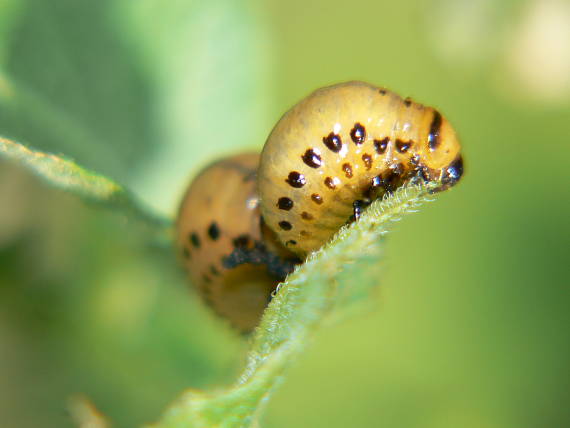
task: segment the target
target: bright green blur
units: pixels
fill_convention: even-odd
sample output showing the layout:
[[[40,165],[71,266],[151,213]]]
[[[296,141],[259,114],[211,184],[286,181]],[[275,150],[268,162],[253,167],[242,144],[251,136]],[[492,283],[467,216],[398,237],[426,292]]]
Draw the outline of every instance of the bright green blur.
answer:
[[[0,0],[0,134],[39,149],[63,154],[134,189],[141,199],[158,211],[172,215],[187,180],[208,161],[246,148],[260,149],[271,128],[285,110],[317,87],[352,79],[369,81],[438,108],[449,119],[462,140],[466,172],[459,185],[399,224],[387,243],[384,275],[375,303],[324,329],[272,399],[262,422],[263,427],[508,428],[569,427],[570,298],[567,262],[570,245],[568,172],[570,107],[570,69],[563,23],[570,29],[570,12],[562,0],[489,2],[427,1],[257,1],[241,6],[236,1],[144,0]],[[39,184],[30,174],[0,162],[0,427],[71,427],[64,405],[71,394],[83,392],[120,427],[153,421],[184,388],[215,388],[233,381],[244,360],[247,342],[218,321],[185,286],[184,276],[169,253],[148,245],[145,228]]]

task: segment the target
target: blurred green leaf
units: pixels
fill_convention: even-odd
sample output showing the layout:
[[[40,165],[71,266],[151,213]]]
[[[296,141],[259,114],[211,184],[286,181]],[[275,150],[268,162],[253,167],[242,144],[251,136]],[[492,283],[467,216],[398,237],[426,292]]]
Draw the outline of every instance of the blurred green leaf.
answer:
[[[172,212],[188,179],[206,164],[217,158],[248,149],[259,150],[265,140],[276,117],[273,104],[273,51],[271,34],[262,11],[247,3],[230,0],[195,1],[177,0],[166,2],[159,0],[115,1],[115,19],[126,44],[132,47],[138,61],[138,67],[151,79],[153,100],[150,106],[159,135],[152,147],[152,156],[148,157],[136,176],[127,184],[156,210]]]
[[[47,2],[41,0],[0,0],[0,134],[21,141],[32,141],[38,149],[55,152],[64,152],[88,167],[125,181],[139,165],[138,161],[147,154],[147,148],[155,141],[152,121],[149,114],[151,104],[146,76],[136,66],[133,52],[126,47],[118,36],[110,10],[115,1],[60,0]]]
[[[86,200],[126,212],[162,233],[166,234],[171,221],[156,216],[148,212],[139,205],[128,191],[113,181],[103,176],[85,169],[81,167],[74,162],[64,157],[33,150],[19,143],[0,137],[0,158],[16,162],[27,168],[51,186],[76,195]]]
[[[0,0],[0,67],[3,65],[6,59],[8,44],[12,30],[17,23],[22,4],[21,0]]]

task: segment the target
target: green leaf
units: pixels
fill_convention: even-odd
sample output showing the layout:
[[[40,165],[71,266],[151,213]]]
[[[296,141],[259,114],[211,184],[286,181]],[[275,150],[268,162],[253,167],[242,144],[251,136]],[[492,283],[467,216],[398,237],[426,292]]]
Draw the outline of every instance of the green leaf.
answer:
[[[124,2],[115,2],[118,27],[129,45],[134,47],[140,70],[152,78],[153,100],[151,106],[159,134],[152,153],[129,184],[145,201],[158,210],[175,206],[183,189],[178,186],[212,160],[238,151],[251,150],[258,151],[268,134],[277,114],[272,103],[275,71],[272,66],[274,51],[270,32],[261,13],[248,5],[231,0],[215,0],[204,2],[181,0],[139,0]]]
[[[0,0],[0,133],[18,141],[31,141],[37,149],[66,153],[86,166],[126,182],[137,168],[141,167],[141,161],[157,142],[150,109],[152,103],[148,78],[137,66],[132,49],[125,45],[118,36],[112,11],[116,2],[107,0],[95,1],[58,0],[47,2],[40,0]]]
[[[78,196],[85,200],[103,205],[110,208],[120,210],[143,222],[161,233],[166,234],[170,224],[169,220],[156,216],[142,208],[127,190],[115,182],[103,176],[85,169],[69,159],[40,151],[36,151],[16,142],[0,137],[0,158],[15,162],[25,167],[51,186]]]
[[[261,411],[275,388],[283,381],[285,371],[302,352],[320,327],[357,301],[367,297],[377,284],[375,279],[380,260],[383,240],[393,223],[406,214],[414,211],[432,196],[431,191],[438,183],[412,184],[398,190],[393,195],[374,202],[358,221],[342,228],[330,242],[318,251],[314,253],[279,286],[275,297],[266,310],[260,325],[256,330],[245,368],[238,381],[232,387],[212,393],[208,393],[192,390],[187,392],[168,410],[160,421],[151,427],[158,428],[197,428],[216,427],[231,428],[256,426]]]

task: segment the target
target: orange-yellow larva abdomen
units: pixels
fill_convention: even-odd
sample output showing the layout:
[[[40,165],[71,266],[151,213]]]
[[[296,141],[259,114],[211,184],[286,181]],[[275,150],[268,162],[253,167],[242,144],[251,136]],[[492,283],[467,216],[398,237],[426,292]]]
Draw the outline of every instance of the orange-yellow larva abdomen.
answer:
[[[263,243],[256,187],[256,174],[259,158],[258,154],[245,154],[231,157],[213,164],[202,171],[192,182],[181,203],[176,224],[177,248],[193,283],[205,301],[220,315],[228,319],[234,326],[243,331],[249,331],[256,325],[279,279],[279,275],[269,271],[267,260],[263,259],[274,250],[272,246]],[[239,258],[252,254],[264,260],[251,259],[260,263],[240,262]]]
[[[258,177],[258,184],[262,216],[266,224],[277,233],[279,239],[287,248],[299,255],[303,256],[319,248],[350,219],[359,203],[366,203],[418,176],[426,180],[440,180],[442,189],[449,187],[459,180],[462,172],[460,146],[453,130],[445,118],[434,109],[402,98],[392,92],[361,82],[349,82],[317,90],[295,106],[281,118],[270,135],[262,152]]]

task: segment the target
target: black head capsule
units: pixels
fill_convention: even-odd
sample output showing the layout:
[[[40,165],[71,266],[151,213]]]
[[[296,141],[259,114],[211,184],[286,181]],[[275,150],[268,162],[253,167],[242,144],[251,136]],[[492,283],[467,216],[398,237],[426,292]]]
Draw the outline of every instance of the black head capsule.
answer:
[[[442,186],[435,191],[442,191],[447,189],[453,186],[460,180],[462,176],[464,171],[463,164],[463,160],[460,154],[451,164],[446,167],[442,169],[441,180]]]
[[[446,184],[450,186],[454,185],[461,178],[463,174],[463,160],[461,156],[458,156],[454,162],[444,169],[442,176],[442,183]]]

